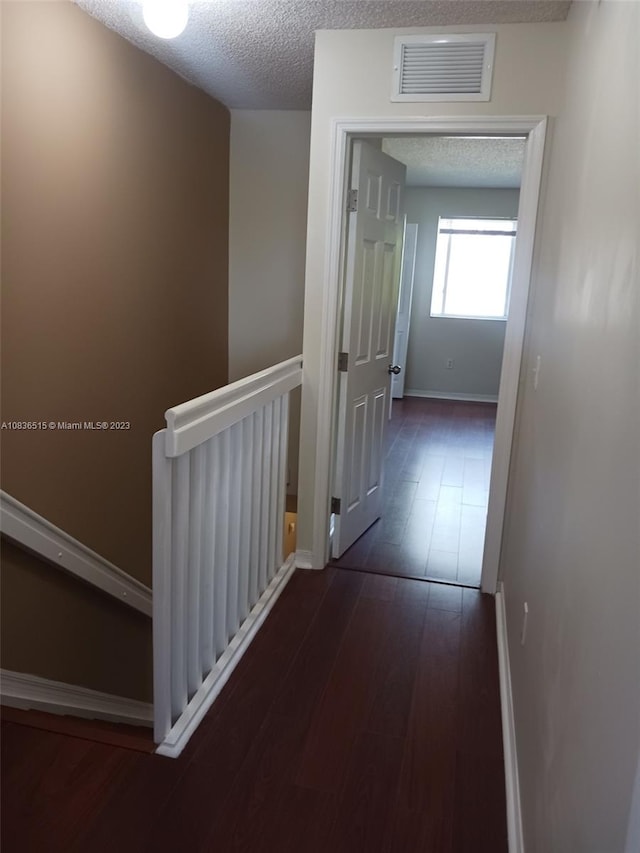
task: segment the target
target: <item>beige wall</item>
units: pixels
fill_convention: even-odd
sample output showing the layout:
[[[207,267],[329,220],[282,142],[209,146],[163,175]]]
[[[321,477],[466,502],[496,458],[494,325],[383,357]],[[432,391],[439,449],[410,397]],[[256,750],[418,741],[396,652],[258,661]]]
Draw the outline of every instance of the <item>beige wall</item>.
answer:
[[[151,582],[151,435],[162,427],[165,408],[227,382],[228,162],[229,118],[227,110],[67,2],[2,3],[2,420],[7,421],[129,421],[130,431],[2,431],[2,487],[13,496],[146,584]],[[149,680],[149,626],[120,629],[133,615],[104,597],[104,612],[124,611],[116,618],[89,619],[89,595],[79,593],[68,578],[46,579],[53,569],[16,560],[3,572],[5,615],[4,665],[63,677],[77,670],[67,654],[95,655],[96,672],[82,682],[97,687],[107,656],[101,644],[113,644],[113,656]],[[39,629],[53,660],[43,663],[28,637],[36,623]],[[65,622],[73,623],[75,643],[57,630]],[[33,618],[25,619],[27,592],[38,600],[28,604]]]
[[[418,234],[412,310],[406,371],[405,394],[415,391],[497,398],[499,386],[506,322],[498,320],[479,320],[451,318],[434,318],[430,316],[438,221],[441,216],[517,217],[519,194],[518,189],[484,189],[425,187],[407,188],[406,209],[408,222],[418,223]],[[447,358],[454,358],[454,369],[446,369]]]
[[[231,381],[268,367],[302,352],[304,286],[309,167],[310,112],[298,111],[233,110],[231,114],[229,257],[229,377]],[[291,408],[288,477],[289,494],[297,494],[300,393],[292,393]]]
[[[640,470],[640,263],[640,162],[639,83],[640,3],[574,3],[569,17],[568,78],[564,102],[553,131],[532,288],[533,295],[502,565],[507,610],[525,836],[527,853],[620,853],[640,850],[640,835],[626,831],[640,746]],[[530,607],[526,645],[519,644],[524,601]],[[542,356],[538,390],[533,390],[530,372],[538,355]]]
[[[441,32],[443,28],[397,30],[319,31],[316,35],[310,160],[310,174],[306,271],[304,341],[305,377],[301,421],[298,539],[299,549],[313,552],[315,565],[320,566],[324,535],[314,543],[313,514],[317,480],[326,474],[315,471],[319,425],[330,428],[331,411],[318,409],[318,394],[321,382],[322,320],[325,293],[325,268],[329,214],[329,195],[332,179],[330,163],[332,138],[331,122],[333,117],[366,118],[384,117],[400,119],[410,116],[497,116],[557,114],[561,101],[567,31],[566,22],[543,24],[513,24],[494,27],[454,27],[457,32],[496,30],[497,34],[492,97],[489,102],[459,103],[391,103],[390,98],[394,36],[405,33]],[[325,505],[318,507],[318,513],[325,512]]]
[[[229,257],[229,378],[233,381],[300,353],[302,349],[304,282],[309,166],[310,113],[301,111],[232,110],[231,115]]]
[[[33,674],[38,676],[144,701],[152,701],[152,655],[151,624],[148,618],[61,571],[40,561],[11,543],[2,541],[0,639],[2,646],[2,666],[8,670]]]
[[[2,416],[4,421],[130,421],[130,431],[45,431],[2,432],[3,489],[138,579],[150,583],[150,452],[152,432],[163,427],[165,409],[227,382],[228,113],[226,109],[69,3],[3,3],[2,172]]]

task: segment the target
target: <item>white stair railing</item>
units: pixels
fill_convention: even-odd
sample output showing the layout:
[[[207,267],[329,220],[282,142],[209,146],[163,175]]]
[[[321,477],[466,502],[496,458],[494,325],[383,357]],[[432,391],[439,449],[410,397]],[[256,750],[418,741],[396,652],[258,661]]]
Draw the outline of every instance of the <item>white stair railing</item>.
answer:
[[[178,756],[228,678],[294,570],[293,555],[284,563],[282,552],[286,489],[289,392],[302,383],[302,358],[297,357],[166,411],[167,427],[153,437],[153,587],[154,699],[154,732],[159,754]]]

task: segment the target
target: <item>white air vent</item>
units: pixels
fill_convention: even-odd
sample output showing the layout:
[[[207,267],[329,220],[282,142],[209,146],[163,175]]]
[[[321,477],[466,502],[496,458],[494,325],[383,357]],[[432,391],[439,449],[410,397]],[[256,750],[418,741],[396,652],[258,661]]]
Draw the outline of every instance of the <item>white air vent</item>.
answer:
[[[490,97],[495,41],[495,33],[474,33],[472,34],[401,36],[395,39],[392,101],[488,101]]]

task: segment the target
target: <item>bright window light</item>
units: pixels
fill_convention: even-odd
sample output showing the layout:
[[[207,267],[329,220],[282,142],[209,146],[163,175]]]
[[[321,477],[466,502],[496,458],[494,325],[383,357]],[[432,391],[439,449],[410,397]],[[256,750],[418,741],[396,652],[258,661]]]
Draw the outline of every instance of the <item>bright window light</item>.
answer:
[[[162,39],[172,39],[181,34],[185,28],[188,20],[188,8],[186,0],[145,0],[143,7],[143,18],[146,25],[153,34]]]
[[[517,224],[517,220],[466,218],[444,218],[439,218],[431,307],[431,317],[450,317],[496,319],[507,319],[508,312],[511,278]]]

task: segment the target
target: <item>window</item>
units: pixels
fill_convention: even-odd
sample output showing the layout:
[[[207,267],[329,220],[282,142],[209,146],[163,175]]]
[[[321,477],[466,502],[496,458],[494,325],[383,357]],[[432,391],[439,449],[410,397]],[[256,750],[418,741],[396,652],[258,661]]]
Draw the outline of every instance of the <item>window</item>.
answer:
[[[517,220],[466,218],[441,218],[438,227],[431,307],[431,316],[494,319],[507,319],[512,266],[517,224]]]

